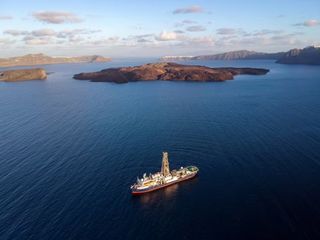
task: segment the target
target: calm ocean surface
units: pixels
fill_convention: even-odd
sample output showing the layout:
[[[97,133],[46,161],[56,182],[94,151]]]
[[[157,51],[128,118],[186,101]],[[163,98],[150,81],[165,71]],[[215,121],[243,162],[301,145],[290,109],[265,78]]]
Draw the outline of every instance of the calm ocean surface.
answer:
[[[187,63],[211,66],[238,66],[271,68],[271,72],[265,76],[238,76],[236,80],[219,83],[153,82],[138,82],[119,85],[111,83],[94,83],[71,79],[74,73],[98,70],[112,66],[136,65],[152,61],[147,59],[137,60],[132,59],[96,64],[49,65],[44,67],[50,74],[48,80],[14,83],[0,83],[0,240],[21,240],[172,239],[260,239],[320,239],[320,66],[295,66],[275,64],[271,61],[200,61]],[[139,197],[131,197],[129,188],[139,175],[160,170],[162,151],[168,151],[171,168],[194,164],[200,168],[200,174],[196,179]]]

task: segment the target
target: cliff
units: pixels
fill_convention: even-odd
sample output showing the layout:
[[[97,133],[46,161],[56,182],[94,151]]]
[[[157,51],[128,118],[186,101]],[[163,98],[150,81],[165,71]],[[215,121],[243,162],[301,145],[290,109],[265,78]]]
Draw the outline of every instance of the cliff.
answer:
[[[241,74],[258,75],[264,75],[269,71],[268,69],[252,68],[211,68],[203,66],[189,65],[183,65],[175,63],[155,63],[153,64],[147,64],[133,67],[111,68],[96,72],[82,73],[74,75],[74,79],[81,80],[90,80],[94,82],[106,82],[125,83],[135,81],[165,80],[170,81],[199,81],[203,82],[208,81],[224,81],[233,79],[235,75]]]
[[[22,69],[16,70],[0,71],[0,81],[11,82],[21,81],[34,80],[45,80],[47,77],[46,71],[44,69],[40,68],[36,68],[34,69]]]
[[[301,49],[292,49],[287,52],[267,53],[251,51],[244,50],[227,52],[225,53],[209,55],[191,56],[164,56],[159,60],[166,61],[197,60],[244,60],[265,59],[276,60],[276,63],[287,64],[299,64],[316,65],[320,65],[320,47],[310,46],[312,47],[308,47]]]
[[[241,51],[233,51],[220,54],[210,55],[205,55],[194,57],[194,60],[238,60],[263,59],[277,59],[283,55],[284,53],[281,52],[277,53],[267,53],[251,51],[243,50],[239,50]]]
[[[98,55],[89,56],[71,57],[52,57],[42,54],[29,54],[23,56],[8,58],[4,59],[4,58],[0,59],[0,67],[22,66],[34,65],[51,64],[72,63],[82,63],[103,62],[107,62],[112,60],[110,58],[106,58]]]
[[[277,63],[288,64],[301,64],[316,65],[320,65],[320,48],[318,47],[305,47],[307,48],[299,49],[293,49],[287,52],[282,58],[278,59]]]
[[[274,60],[278,59],[284,55],[284,52],[274,53],[267,53],[259,52],[244,50],[241,50],[237,51],[233,51],[219,54],[205,55],[193,56],[195,57],[188,56],[182,57],[184,56],[165,56],[160,59],[164,61],[169,60],[173,60],[177,61],[182,60],[240,60],[261,59],[274,59]]]

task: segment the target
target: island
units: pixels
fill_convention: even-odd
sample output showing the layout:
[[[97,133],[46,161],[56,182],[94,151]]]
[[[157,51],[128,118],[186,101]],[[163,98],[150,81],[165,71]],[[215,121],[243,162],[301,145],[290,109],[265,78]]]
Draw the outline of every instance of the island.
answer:
[[[204,66],[192,65],[185,65],[168,62],[163,62],[161,63],[151,63],[139,66],[130,67],[110,68],[102,70],[98,72],[80,73],[74,75],[74,79],[81,80],[89,80],[93,82],[105,82],[126,83],[136,81],[164,80],[167,81],[186,81],[205,82],[233,80],[235,75],[243,74],[254,75],[263,75],[268,73],[269,69],[255,68],[235,68],[231,67],[225,68],[212,68]]]
[[[311,46],[301,49],[292,49],[286,52],[267,53],[244,50],[227,52],[218,54],[205,55],[193,56],[165,56],[160,58],[161,61],[175,61],[198,60],[225,60],[223,61],[232,60],[274,60],[278,63],[283,64],[295,64],[316,65],[320,65],[320,46]]]
[[[301,49],[292,49],[289,51],[287,53],[277,60],[277,63],[288,64],[296,64],[315,65],[320,65],[320,47],[318,46],[312,46]]]
[[[111,61],[111,58],[107,58],[99,55],[84,56],[74,57],[53,57],[45,55],[41,53],[37,54],[29,54],[22,56],[7,58],[0,58],[0,67],[24,66],[52,64],[77,63],[91,63],[106,62]]]
[[[257,52],[253,51],[244,50],[240,50],[238,51],[233,51],[217,54],[206,55],[192,56],[165,56],[160,58],[161,61],[170,61],[174,60],[174,61],[195,60],[254,60],[263,59],[268,60],[268,59],[272,60],[276,60],[280,58],[285,54],[284,52],[272,53]]]
[[[46,71],[44,69],[40,68],[35,68],[33,69],[22,69],[16,70],[0,71],[0,81],[9,82],[25,81],[32,80],[45,80],[47,77]]]

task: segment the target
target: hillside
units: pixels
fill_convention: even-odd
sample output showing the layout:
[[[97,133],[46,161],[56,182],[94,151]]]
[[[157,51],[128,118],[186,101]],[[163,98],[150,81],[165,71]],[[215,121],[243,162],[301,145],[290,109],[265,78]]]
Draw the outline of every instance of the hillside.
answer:
[[[277,63],[288,64],[301,64],[316,65],[320,65],[320,48],[311,46],[312,47],[308,47],[301,49],[293,49],[284,54],[281,58],[277,60]]]
[[[53,57],[45,55],[40,53],[41,54],[30,54],[22,56],[15,57],[9,58],[0,58],[0,67],[22,66],[35,65],[51,64],[70,63],[78,63],[85,62],[83,63],[89,62],[87,63],[94,62],[104,62],[111,61],[111,58],[107,58],[97,55],[88,56],[72,57]]]

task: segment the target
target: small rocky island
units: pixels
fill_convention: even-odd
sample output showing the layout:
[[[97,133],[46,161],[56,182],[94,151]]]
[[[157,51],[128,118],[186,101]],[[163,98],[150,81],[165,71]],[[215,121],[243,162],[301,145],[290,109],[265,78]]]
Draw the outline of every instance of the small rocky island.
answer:
[[[11,82],[23,81],[34,80],[44,80],[47,78],[47,74],[45,70],[41,68],[36,68],[34,69],[22,69],[16,70],[0,71],[0,81]]]
[[[184,65],[173,63],[161,62],[163,63],[152,63],[139,66],[130,67],[112,68],[105,69],[98,72],[81,73],[74,75],[74,79],[81,80],[90,80],[94,82],[107,82],[124,83],[136,81],[164,80],[171,81],[189,81],[206,82],[219,81],[232,80],[235,75],[243,74],[254,75],[264,75],[268,73],[269,69],[255,68],[212,68],[203,66],[191,65]]]

